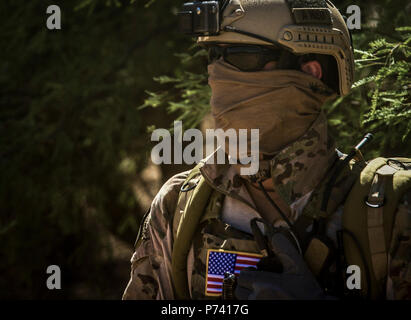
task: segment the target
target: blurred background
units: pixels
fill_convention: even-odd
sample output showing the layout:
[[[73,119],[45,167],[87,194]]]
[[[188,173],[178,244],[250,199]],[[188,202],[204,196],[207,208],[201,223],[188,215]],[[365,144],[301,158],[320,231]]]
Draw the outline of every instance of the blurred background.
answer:
[[[182,119],[185,127],[209,127],[208,107],[209,91],[206,74],[206,55],[192,39],[178,35],[176,14],[183,0],[135,0],[33,0],[29,1],[1,1],[0,10],[0,299],[120,299],[129,277],[131,255],[140,220],[163,183],[176,173],[191,168],[184,165],[153,165],[150,161],[150,150],[156,144],[149,140],[153,128],[171,128],[173,120]],[[361,30],[353,30],[353,39],[356,50],[356,83],[350,95],[326,106],[332,134],[338,142],[339,149],[346,152],[367,132],[372,132],[377,136],[365,155],[369,159],[378,156],[411,156],[411,138],[410,81],[411,3],[397,0],[333,1],[344,16],[348,6],[355,4],[361,8]],[[62,290],[48,290],[46,285],[48,265],[60,265],[62,278]],[[46,8],[54,4],[61,8],[61,30],[48,30]]]

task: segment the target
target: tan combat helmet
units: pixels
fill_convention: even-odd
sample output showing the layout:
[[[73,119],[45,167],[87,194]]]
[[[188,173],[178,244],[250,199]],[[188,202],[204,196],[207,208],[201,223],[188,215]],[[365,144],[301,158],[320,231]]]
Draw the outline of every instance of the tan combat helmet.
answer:
[[[220,31],[218,35],[208,36],[200,36],[197,43],[206,45],[214,43],[270,45],[279,45],[297,55],[308,54],[332,55],[337,63],[339,76],[339,94],[343,96],[349,94],[353,81],[354,65],[353,50],[349,31],[343,18],[336,7],[329,0],[230,0],[222,7]]]

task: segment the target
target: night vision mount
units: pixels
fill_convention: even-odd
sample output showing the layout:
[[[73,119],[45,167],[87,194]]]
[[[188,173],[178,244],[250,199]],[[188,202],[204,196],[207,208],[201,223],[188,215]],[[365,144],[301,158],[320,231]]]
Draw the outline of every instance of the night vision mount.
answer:
[[[219,10],[225,5],[220,3],[222,1],[196,1],[192,2],[188,2],[183,4],[182,10],[178,13],[179,19],[179,28],[182,33],[194,36],[201,36],[218,35],[220,32],[220,13],[224,10]]]
[[[182,9],[178,14],[179,18],[179,30],[184,34],[196,37],[215,36],[219,36],[220,31],[233,32],[242,34],[274,44],[276,43],[265,37],[252,33],[237,29],[228,25],[222,28],[221,24],[222,18],[222,14],[231,0],[220,0],[218,1],[197,1],[184,3]]]

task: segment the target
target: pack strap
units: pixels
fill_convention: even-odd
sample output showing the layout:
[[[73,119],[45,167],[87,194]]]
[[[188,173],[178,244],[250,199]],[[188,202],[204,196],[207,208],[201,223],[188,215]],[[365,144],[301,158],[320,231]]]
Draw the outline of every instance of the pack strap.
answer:
[[[175,293],[177,299],[190,299],[189,293],[187,274],[187,258],[191,245],[191,241],[200,222],[204,209],[208,202],[213,189],[201,176],[195,188],[190,190],[191,192],[181,216],[174,241],[172,253],[172,276]]]
[[[367,214],[368,236],[371,259],[373,270],[377,281],[381,281],[386,277],[387,273],[388,258],[386,246],[386,242],[384,228],[384,215],[385,193],[385,186],[388,179],[391,176],[398,170],[388,165],[385,165],[378,169],[373,179],[369,193],[366,201],[367,209]]]
[[[191,197],[201,178],[201,174],[200,169],[202,167],[202,163],[200,163],[190,171],[190,172],[180,189],[179,196],[176,209],[174,214],[173,221],[173,236],[175,240],[177,236],[177,231],[179,227],[181,221],[182,215],[185,210],[185,207],[188,201]]]

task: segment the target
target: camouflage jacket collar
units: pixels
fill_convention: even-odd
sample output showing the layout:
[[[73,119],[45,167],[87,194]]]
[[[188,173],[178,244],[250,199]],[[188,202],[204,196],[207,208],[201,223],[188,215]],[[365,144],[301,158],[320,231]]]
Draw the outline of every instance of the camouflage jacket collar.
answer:
[[[327,130],[327,121],[325,116],[322,112],[317,119],[302,137],[289,145],[279,152],[270,160],[262,160],[257,175],[253,176],[240,176],[238,166],[228,164],[228,160],[223,164],[213,164],[209,162],[210,158],[216,156],[217,150],[203,161],[204,164],[200,170],[203,176],[210,185],[220,192],[238,199],[248,204],[250,204],[244,195],[243,185],[247,180],[252,181],[263,180],[270,177],[273,181],[274,188],[284,201],[289,205],[310,192],[317,186],[324,177],[327,171],[337,158],[334,142],[328,137]]]

